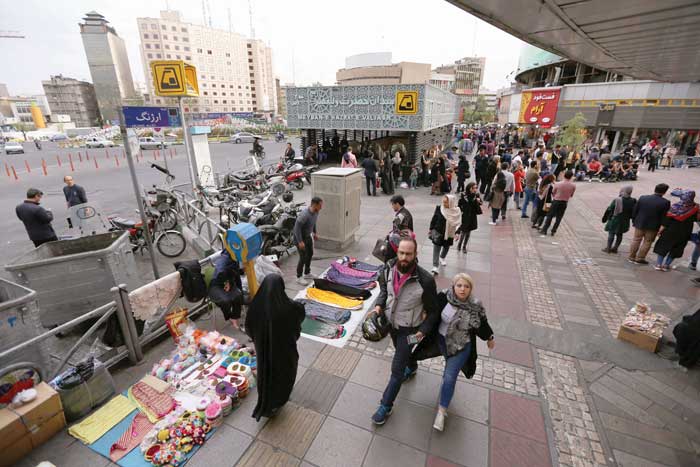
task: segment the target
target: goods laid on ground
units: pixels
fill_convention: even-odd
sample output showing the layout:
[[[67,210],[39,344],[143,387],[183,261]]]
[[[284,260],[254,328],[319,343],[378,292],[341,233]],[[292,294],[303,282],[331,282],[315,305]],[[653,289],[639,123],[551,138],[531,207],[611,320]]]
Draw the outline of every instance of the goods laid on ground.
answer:
[[[618,339],[629,342],[643,349],[655,352],[658,350],[659,343],[665,329],[670,324],[670,319],[663,315],[651,312],[650,307],[643,303],[637,303],[634,307],[629,310],[618,332]]]
[[[255,384],[256,360],[254,351],[241,346],[236,340],[214,331],[208,332],[197,329],[186,319],[173,324],[171,332],[177,344],[173,352],[153,366],[152,371],[121,394],[115,396],[91,415],[70,427],[68,432],[99,454],[124,467],[145,467],[153,465],[183,466],[223,422],[224,418],[234,411]]]
[[[358,325],[362,320],[374,301],[378,292],[377,284],[378,272],[382,267],[362,262],[350,257],[343,257],[331,263],[324,273],[314,280],[314,284],[300,291],[295,298],[305,304],[306,319],[302,323],[302,332],[306,337],[336,346],[342,347]]]
[[[0,410],[0,466],[8,466],[13,465],[22,459],[33,449],[41,445],[65,427],[66,423],[60,397],[58,393],[47,384],[42,382],[37,385],[33,385],[18,393],[18,398],[11,404]]]

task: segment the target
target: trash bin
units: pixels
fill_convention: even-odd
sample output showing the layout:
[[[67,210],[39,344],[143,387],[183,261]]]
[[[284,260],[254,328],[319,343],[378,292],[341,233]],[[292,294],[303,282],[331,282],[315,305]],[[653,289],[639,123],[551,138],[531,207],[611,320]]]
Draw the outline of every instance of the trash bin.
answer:
[[[138,283],[138,276],[135,262],[129,241],[128,232],[109,232],[107,233],[46,243],[37,248],[18,257],[5,267],[13,276],[18,283],[36,291],[39,308],[40,322],[45,327],[53,327],[64,323],[113,300],[110,289],[115,286],[122,283],[133,289]]]
[[[0,351],[4,351],[28,340],[44,332],[39,320],[39,307],[37,303],[37,293],[30,289],[10,281],[0,278]],[[0,371],[11,364],[19,362],[32,362],[46,374],[49,368],[49,359],[48,352],[43,351],[42,345],[38,343],[0,360]]]

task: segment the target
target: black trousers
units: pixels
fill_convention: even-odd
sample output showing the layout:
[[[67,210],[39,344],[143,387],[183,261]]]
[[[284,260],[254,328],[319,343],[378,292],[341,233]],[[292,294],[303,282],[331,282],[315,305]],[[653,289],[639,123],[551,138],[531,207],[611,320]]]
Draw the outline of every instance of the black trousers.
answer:
[[[413,371],[417,369],[417,362],[413,359],[412,346],[408,344],[407,336],[417,332],[419,328],[401,327],[395,329],[392,327],[390,331],[390,335],[393,343],[396,350],[392,362],[390,379],[384,392],[382,397],[381,404],[389,407],[393,406],[394,401],[397,396],[403,382],[405,367]]]
[[[369,196],[376,196],[376,175],[372,177],[365,177],[368,197]],[[370,190],[371,188],[371,192],[370,194]]]
[[[59,239],[55,236],[54,236],[50,238],[37,241],[33,241],[33,242],[36,248],[43,244],[46,243],[53,241],[57,241]]]
[[[480,190],[483,195],[489,191],[490,191],[493,179],[482,175],[481,184],[481,188]]]
[[[301,278],[303,274],[310,274],[310,266],[313,255],[313,241],[311,237],[308,237],[303,239],[305,246],[304,250],[299,249],[299,258],[297,266],[297,278]]]
[[[552,235],[556,232],[559,226],[567,207],[567,201],[552,200],[550,211],[549,211],[544,224],[542,228],[542,233],[546,234],[549,228],[553,218],[557,218],[552,228]]]
[[[458,244],[458,251],[465,250],[466,250],[470,235],[471,231],[466,231],[465,233],[464,231],[460,233],[460,238]]]

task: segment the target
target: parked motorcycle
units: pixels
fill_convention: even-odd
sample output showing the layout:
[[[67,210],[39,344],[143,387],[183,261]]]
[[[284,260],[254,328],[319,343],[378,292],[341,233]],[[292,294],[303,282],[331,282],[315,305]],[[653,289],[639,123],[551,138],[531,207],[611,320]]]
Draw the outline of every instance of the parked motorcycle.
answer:
[[[271,215],[275,209],[280,203],[278,197],[285,193],[285,188],[283,184],[276,183],[268,190],[249,199],[241,200],[238,204],[236,215],[236,222],[248,222],[256,224],[270,223],[270,219],[264,217]]]
[[[304,183],[304,178],[306,175],[304,168],[301,164],[293,164],[287,167],[280,163],[277,170],[273,174],[266,176],[269,183],[278,182],[283,182],[298,190],[303,189]],[[269,168],[267,172],[270,172]]]
[[[302,206],[307,203],[295,203],[283,208],[283,212],[279,216],[274,224],[262,225],[258,226],[263,240],[261,252],[264,255],[276,255],[279,257],[286,252],[288,253],[295,245],[293,231],[296,220]]]
[[[155,246],[162,255],[168,257],[176,257],[182,254],[186,248],[186,241],[183,235],[178,231],[165,229],[162,224],[160,212],[153,208],[149,208],[146,213],[148,218],[148,228]],[[143,251],[148,248],[143,223],[114,216],[108,218],[111,225],[110,231],[127,231],[129,234],[129,240],[132,247],[132,252],[140,251],[143,255]]]

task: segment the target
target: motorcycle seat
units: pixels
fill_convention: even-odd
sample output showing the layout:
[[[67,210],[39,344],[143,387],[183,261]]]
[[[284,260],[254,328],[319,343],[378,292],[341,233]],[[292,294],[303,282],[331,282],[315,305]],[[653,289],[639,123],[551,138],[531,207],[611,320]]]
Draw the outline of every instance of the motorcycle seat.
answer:
[[[125,229],[133,228],[136,226],[136,222],[132,220],[126,219],[119,217],[117,217],[110,220],[119,227]]]

